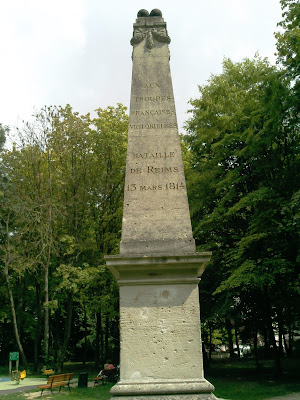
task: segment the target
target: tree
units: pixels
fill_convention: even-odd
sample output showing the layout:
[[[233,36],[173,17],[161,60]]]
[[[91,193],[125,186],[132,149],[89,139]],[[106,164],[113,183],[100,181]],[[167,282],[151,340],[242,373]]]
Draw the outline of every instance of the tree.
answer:
[[[63,204],[65,220],[59,229],[65,240],[72,244],[67,252],[69,258],[75,247],[76,251],[71,259],[65,260],[66,256],[65,252],[58,258],[65,261],[56,270],[75,270],[86,265],[90,271],[96,271],[99,264],[103,264],[103,254],[116,251],[120,237],[121,225],[123,185],[125,170],[126,142],[128,118],[125,112],[126,108],[119,104],[116,108],[96,109],[97,117],[91,120],[88,115],[83,117],[73,112],[70,106],[59,109],[59,117],[55,122],[55,133],[51,140],[54,153],[59,155],[56,160],[56,171],[63,188],[60,192],[60,204]],[[69,283],[65,282],[64,286],[68,293],[67,302],[70,305],[78,294],[78,289],[67,290]],[[70,336],[66,334],[58,362],[60,370]],[[68,305],[66,317],[66,333],[72,317],[71,307]],[[104,313],[102,308],[102,312],[107,318],[106,326],[108,327],[110,319],[114,317],[113,313]],[[115,311],[117,299],[110,295],[110,302]],[[81,300],[85,298],[85,294],[79,291]],[[100,294],[96,292],[93,296],[97,298]],[[97,323],[97,329],[102,329],[101,325]],[[105,296],[102,290],[100,296]],[[96,310],[98,316],[101,310]],[[103,300],[98,305],[103,305]],[[80,286],[79,282],[75,286]]]
[[[10,172],[11,186],[13,190],[11,197],[16,205],[18,218],[22,228],[21,234],[26,244],[25,254],[30,258],[31,268],[37,271],[37,287],[43,281],[43,312],[44,316],[43,355],[44,363],[48,363],[49,343],[49,273],[51,261],[58,239],[55,233],[55,222],[60,212],[60,206],[58,202],[55,203],[53,192],[53,156],[49,138],[54,128],[55,108],[46,107],[35,113],[33,121],[24,123],[22,129],[17,129],[17,140],[12,151],[7,153],[5,161]],[[38,310],[37,326],[41,325],[41,314]],[[36,327],[36,342],[40,341],[38,330]],[[40,300],[37,296],[37,311],[40,307]],[[37,353],[35,357],[37,361]]]
[[[263,320],[273,347],[278,371],[280,367],[274,334],[275,322],[283,327],[288,324],[288,309],[290,305],[287,299],[296,299],[297,263],[297,232],[293,223],[295,216],[288,212],[298,190],[299,174],[297,167],[299,162],[299,139],[291,126],[286,124],[290,107],[288,101],[290,86],[282,73],[269,64],[267,60],[257,56],[252,60],[247,59],[237,64],[228,59],[223,60],[223,74],[211,76],[207,85],[199,87],[200,98],[192,101],[192,117],[187,123],[188,134],[185,139],[193,155],[192,167],[188,176],[188,184],[194,234],[199,248],[213,250],[214,255],[210,268],[217,270],[212,289],[216,295],[226,294],[228,299],[226,312],[229,316],[239,303],[248,304],[249,310],[253,317],[262,318],[257,305],[253,300],[253,293],[259,294],[265,306]],[[284,310],[280,318],[278,311],[279,307]],[[205,285],[205,273],[202,284]]]
[[[285,127],[290,129],[290,136],[295,135],[294,141],[299,136],[300,126],[299,122],[300,118],[299,109],[300,111],[300,3],[296,0],[280,0],[281,6],[283,12],[282,16],[283,20],[277,24],[283,29],[279,32],[275,33],[277,50],[277,63],[283,68],[282,71],[287,80],[290,82],[290,91],[287,100],[288,109],[286,114]]]
[[[68,105],[64,107],[46,107],[35,113],[32,121],[25,123],[18,131],[17,142],[3,154],[3,171],[7,184],[0,187],[0,194],[4,199],[0,206],[2,219],[0,245],[1,266],[9,279],[10,294],[15,303],[12,308],[15,312],[14,324],[18,329],[17,342],[30,349],[33,343],[35,370],[42,355],[45,364],[62,370],[65,358],[76,353],[70,350],[69,343],[77,345],[81,340],[82,326],[78,323],[84,322],[85,348],[87,350],[89,331],[93,333],[92,343],[98,351],[97,363],[99,363],[99,342],[103,337],[102,359],[115,350],[118,336],[118,300],[113,277],[103,266],[103,254],[116,252],[120,238],[128,119],[126,108],[120,105],[96,110],[97,116],[92,120],[89,114],[81,116]],[[23,318],[26,312],[30,308],[32,317]],[[83,309],[83,321],[79,316]],[[39,328],[44,325],[44,334]],[[43,348],[39,346],[43,337]],[[104,317],[96,320],[95,315]],[[113,332],[115,339],[109,338]],[[72,321],[76,323],[71,330]]]
[[[96,224],[95,227],[96,241],[98,249],[102,254],[113,254],[118,250],[121,231],[121,223],[123,208],[124,179],[125,175],[128,121],[128,117],[125,112],[126,108],[120,104],[116,108],[110,107],[106,109],[96,109],[97,116],[93,121],[95,128],[92,133],[93,137],[93,151],[95,167],[93,168],[91,177],[92,181],[93,205],[93,218]]]
[[[299,91],[300,77],[300,7],[300,3],[296,0],[280,0],[281,7],[283,11],[282,15],[284,19],[277,24],[284,30],[274,34],[277,40],[278,63],[282,65],[285,69],[286,74],[294,81]]]
[[[20,266],[20,249],[16,224],[15,211],[10,205],[11,182],[7,178],[5,168],[0,168],[0,197],[1,201],[0,212],[0,264],[3,269],[9,299],[11,314],[11,320],[13,325],[16,342],[21,355],[24,366],[27,367],[27,360],[20,336],[20,328],[17,319],[15,302],[13,294],[11,272],[16,266]],[[9,131],[8,127],[5,127],[0,124],[0,151],[2,150],[5,143],[6,135]],[[19,274],[22,274],[22,267]]]

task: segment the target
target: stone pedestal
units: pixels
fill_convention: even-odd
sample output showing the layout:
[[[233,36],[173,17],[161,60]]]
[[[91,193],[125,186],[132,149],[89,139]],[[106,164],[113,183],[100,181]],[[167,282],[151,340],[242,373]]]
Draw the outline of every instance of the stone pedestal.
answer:
[[[113,396],[124,396],[137,397],[141,400],[151,395],[176,398],[214,399],[216,397],[210,393],[215,389],[209,382],[204,379],[203,373],[198,286],[199,278],[211,256],[210,252],[182,255],[128,256],[114,256],[106,257],[106,263],[117,279],[120,289],[120,333],[121,337],[120,372],[120,381],[110,390]]]

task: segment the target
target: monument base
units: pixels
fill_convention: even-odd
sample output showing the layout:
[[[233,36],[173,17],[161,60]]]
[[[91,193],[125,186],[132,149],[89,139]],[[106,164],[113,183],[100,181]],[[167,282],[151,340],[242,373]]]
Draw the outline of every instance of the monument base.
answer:
[[[113,395],[112,400],[218,400],[214,394],[212,393],[201,393],[197,394],[179,394],[157,395],[143,395],[139,396],[135,395],[125,396],[127,397],[121,396],[114,396]]]
[[[211,256],[210,252],[183,254],[156,254],[151,256],[123,255],[105,257],[108,266],[117,279],[120,289],[120,331],[121,335],[120,372],[120,381],[111,389],[112,399],[128,400],[135,399],[144,400],[157,398],[161,399],[212,400],[217,398],[212,394],[214,388],[203,376],[202,354],[198,287],[199,277],[202,273]]]
[[[164,399],[164,398],[168,399],[171,397],[175,399],[179,396],[179,398],[194,398],[195,394],[199,399],[213,399],[216,397],[208,397],[215,388],[205,378],[196,380],[194,379],[187,379],[184,381],[178,379],[174,379],[166,381],[140,382],[119,382],[111,389],[111,393],[114,399],[119,396],[124,396],[132,398],[144,399],[155,396]],[[205,397],[199,397],[201,396],[207,396]]]

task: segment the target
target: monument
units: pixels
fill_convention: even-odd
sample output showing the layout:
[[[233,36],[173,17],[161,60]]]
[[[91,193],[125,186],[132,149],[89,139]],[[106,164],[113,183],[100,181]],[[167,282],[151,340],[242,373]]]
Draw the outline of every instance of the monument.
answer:
[[[139,11],[131,41],[133,48],[133,63],[127,156],[122,231],[122,237],[119,255],[105,257],[108,266],[116,278],[120,288],[120,381],[110,390],[114,400],[147,399],[151,396],[168,399],[192,399],[207,400],[217,398],[212,394],[214,387],[204,378],[200,326],[200,317],[198,287],[199,278],[210,259],[211,252],[197,253],[192,233],[178,130],[169,62],[170,55],[168,45],[170,41],[160,10],[154,9],[150,14],[145,10]]]

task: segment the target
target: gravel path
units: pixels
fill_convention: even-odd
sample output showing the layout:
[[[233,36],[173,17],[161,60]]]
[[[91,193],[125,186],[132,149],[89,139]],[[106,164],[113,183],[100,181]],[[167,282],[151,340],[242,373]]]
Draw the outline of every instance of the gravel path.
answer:
[[[31,386],[22,386],[14,389],[4,390],[0,390],[0,396],[17,392],[23,391],[32,390],[37,388],[37,385],[33,385]]]

